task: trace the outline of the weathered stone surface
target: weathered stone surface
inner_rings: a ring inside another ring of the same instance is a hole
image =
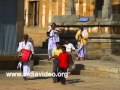
[[[52,21],[58,24],[59,25],[63,25],[69,23],[74,23],[78,21],[79,17],[80,16],[74,15],[65,15],[61,16],[53,16]]]
[[[68,5],[66,6],[68,6],[66,11],[66,15],[72,15],[76,14],[75,11],[74,1],[75,2],[74,0],[68,0]]]
[[[119,68],[110,68],[109,71],[110,73],[114,73],[118,74],[119,72]]]
[[[108,72],[102,72],[98,71],[96,74],[96,76],[105,78],[109,78],[110,76]]]
[[[111,43],[101,43],[101,48],[108,49],[106,48],[111,48]]]
[[[105,72],[109,72],[109,67],[103,66],[98,66],[97,70]]]
[[[85,66],[84,69],[87,70],[96,70],[96,67],[89,66]]]
[[[88,43],[87,48],[98,49],[102,48],[101,47],[101,44],[99,43]]]
[[[102,18],[109,18],[112,12],[111,0],[104,0],[104,4],[102,10]]]
[[[110,78],[119,79],[120,75],[119,77],[119,74],[110,73]]]
[[[106,55],[102,57],[101,60],[106,61],[114,61],[115,59],[108,55]]]
[[[120,19],[120,14],[112,14],[110,18],[111,21],[118,21],[119,23]]]

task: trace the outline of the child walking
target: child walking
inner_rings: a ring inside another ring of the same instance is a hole
[[[64,76],[61,76],[60,80],[61,82],[61,84],[65,85],[66,84],[66,80],[65,73],[66,73],[67,73],[67,70],[69,66],[69,58],[70,58],[68,53],[66,51],[66,47],[64,46],[62,46],[62,54],[61,52],[59,56],[58,57],[59,63],[58,67],[59,66],[60,73],[64,73],[64,74],[61,74]]]

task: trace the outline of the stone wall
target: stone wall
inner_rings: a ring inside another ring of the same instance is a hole
[[[117,27],[93,27],[89,28],[89,37],[87,45],[87,59],[100,59],[104,56],[107,55],[111,55],[111,54],[115,55],[119,55],[120,53],[120,47],[119,49],[120,43],[120,34],[119,30],[120,28],[119,26]],[[63,28],[63,33],[62,31],[61,36],[62,42],[64,39],[68,39],[75,45],[73,46],[77,46],[77,43],[75,39],[75,35],[77,31],[78,28]]]
[[[119,55],[120,53],[120,47],[119,49],[120,43],[120,33],[119,31],[120,27],[99,27],[98,34],[96,31],[93,35],[92,31],[90,32],[90,36],[88,40],[87,49],[88,53],[86,54],[88,54],[88,58],[91,59],[100,59],[102,56],[107,55],[113,54],[115,55]]]

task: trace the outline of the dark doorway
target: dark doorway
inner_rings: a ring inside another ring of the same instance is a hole
[[[120,9],[120,4],[113,4],[112,6],[112,10],[113,14],[120,14],[120,10],[119,7]]]
[[[101,18],[102,16],[102,8],[104,1],[105,0],[96,0],[95,10],[95,14],[96,18]]]
[[[39,17],[39,5],[38,1],[29,1],[29,17],[28,21],[29,19],[28,25],[31,26],[38,26],[40,24],[38,23]]]

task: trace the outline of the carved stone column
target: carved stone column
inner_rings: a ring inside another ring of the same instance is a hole
[[[104,0],[104,4],[102,8],[102,18],[110,18],[112,12],[111,1],[112,0]]]
[[[76,14],[75,11],[74,0],[68,0],[68,6],[66,11],[66,15],[72,15]]]

